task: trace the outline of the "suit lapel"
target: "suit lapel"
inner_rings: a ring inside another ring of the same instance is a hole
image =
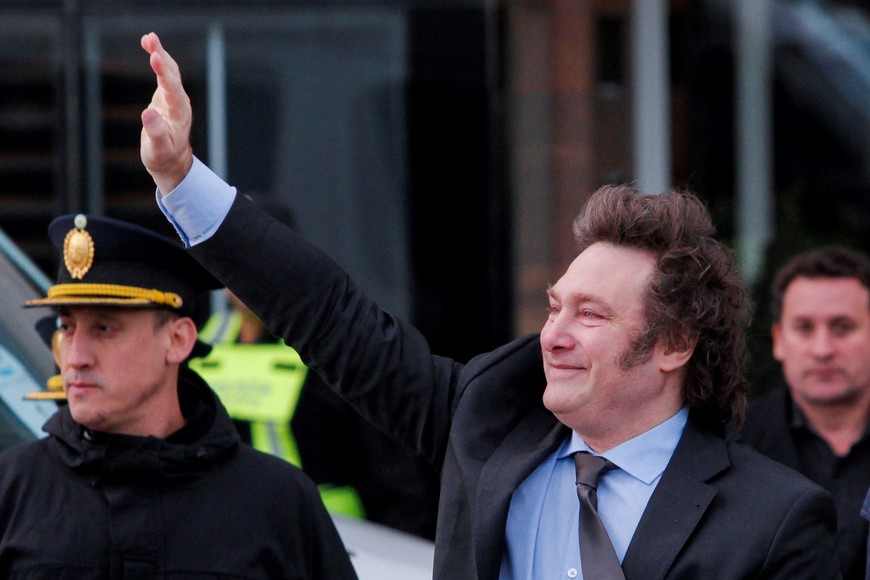
[[[652,496],[634,534],[623,562],[626,578],[660,579],[665,577],[672,564],[716,495],[716,487],[705,482],[728,467],[730,463],[723,440],[702,430],[693,420],[690,414],[690,418],[674,454]]]
[[[475,530],[475,549],[479,578],[497,578],[501,561],[507,516],[512,493],[547,456],[554,451],[570,432],[568,428],[560,423],[551,413],[538,404],[532,408],[508,434],[483,467],[478,484],[474,514]]]

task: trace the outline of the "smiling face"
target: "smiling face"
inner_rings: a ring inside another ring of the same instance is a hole
[[[164,437],[181,427],[184,422],[180,412],[177,394],[178,364],[186,358],[195,339],[195,329],[190,318],[171,317],[161,324],[156,311],[148,309],[75,307],[63,309],[60,316],[60,331],[58,351],[63,382],[71,414],[77,422],[95,431]]]
[[[590,246],[577,257],[562,277],[549,291],[550,314],[541,332],[544,366],[547,382],[543,400],[546,407],[563,423],[575,430],[596,450],[602,451],[644,432],[675,414],[682,405],[681,387],[687,355],[683,353],[665,353],[659,345],[654,346],[648,357],[630,366],[625,362],[634,338],[644,328],[646,296],[655,265],[653,257],[646,252],[599,242]]]
[[[814,278],[798,277],[791,282],[784,293],[780,321],[773,326],[773,350],[775,358],[780,361],[792,396],[798,405],[819,406],[850,405],[870,400],[870,292],[855,278]]]

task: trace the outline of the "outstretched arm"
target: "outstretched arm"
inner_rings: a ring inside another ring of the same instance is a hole
[[[175,61],[162,46],[157,35],[152,32],[142,36],[141,46],[150,56],[150,65],[156,76],[157,86],[150,103],[141,116],[143,127],[141,134],[140,152],[143,163],[163,196],[174,190],[190,170],[193,160],[190,138],[192,115],[190,100],[183,87],[179,67]]]

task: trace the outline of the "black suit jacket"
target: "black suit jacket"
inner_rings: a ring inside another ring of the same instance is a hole
[[[512,493],[530,473],[570,433],[540,402],[545,383],[538,335],[526,336],[464,364],[432,354],[424,338],[415,328],[379,309],[331,259],[261,212],[240,196],[214,237],[192,249],[192,254],[251,307],[271,331],[296,348],[305,362],[369,419],[429,459],[443,471],[433,577],[444,580],[497,579],[503,553],[506,519]],[[801,476],[742,445],[726,443],[690,414],[690,421],[633,537],[623,564],[627,578],[839,578],[834,549],[835,514],[829,494]]]

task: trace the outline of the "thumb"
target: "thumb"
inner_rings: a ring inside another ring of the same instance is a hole
[[[148,135],[146,136],[153,141],[161,141],[167,139],[168,127],[160,113],[153,108],[149,107],[142,112],[141,117],[144,132]]]
[[[189,171],[193,161],[192,153],[189,144],[179,148],[175,147],[169,125],[160,113],[151,106],[142,112],[141,117],[142,123],[140,156],[145,168],[152,177],[159,190],[165,194],[174,190]]]

